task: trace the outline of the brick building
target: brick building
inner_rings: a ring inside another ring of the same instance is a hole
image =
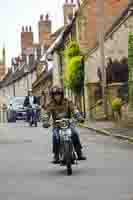
[[[72,25],[65,34],[65,38],[63,35],[61,42],[58,46],[58,51],[57,48],[56,48],[53,54],[54,56],[54,73],[56,78],[56,82],[59,82],[60,76],[60,74],[57,79],[57,74],[62,72],[64,63],[63,65],[64,58],[63,51],[64,49],[71,40],[76,40],[79,42],[80,48],[84,54],[85,56],[85,101],[86,111],[89,116],[89,109],[94,103],[93,98],[94,100],[95,93],[93,93],[93,89],[98,82],[97,69],[97,67],[100,63],[99,55],[99,51],[98,49],[98,53],[93,60],[92,56],[91,58],[92,54],[91,52],[95,51],[95,46],[99,49],[97,45],[98,44],[97,37],[97,29],[98,19],[96,11],[96,1],[92,0],[84,0],[75,14],[75,7],[73,1],[69,2],[66,0],[64,8],[67,9],[67,13],[69,13],[69,8],[71,13],[72,13],[72,9],[73,7],[74,18],[72,21]],[[112,30],[112,26],[115,30],[117,19],[122,16],[122,14],[125,10],[130,2],[129,0],[107,0],[109,1],[104,1],[104,14],[105,16],[104,29],[107,36]],[[123,48],[127,41],[126,37],[123,44],[123,46],[119,47],[117,46],[117,50],[119,48],[119,52],[122,51],[124,52],[127,51],[127,47],[125,51]],[[111,48],[115,49],[116,47],[111,45]],[[71,96],[71,92],[70,90],[68,95]],[[108,46],[107,49],[109,49],[110,47],[108,42]],[[127,32],[126,28],[124,31]],[[120,39],[120,37],[116,39]],[[86,88],[86,84],[87,82],[87,86]],[[91,95],[90,91],[92,91]],[[66,19],[65,16],[64,19]],[[113,45],[115,44],[114,42]],[[118,55],[117,53],[116,56]],[[73,94],[72,97],[73,99]]]
[[[39,60],[46,50],[52,41],[54,41],[56,37],[56,34],[52,34],[51,29],[51,20],[50,20],[48,15],[45,16],[44,20],[43,15],[41,15],[38,24],[38,31],[39,39],[38,43],[34,43],[34,34],[31,27],[26,26],[25,28],[23,25],[20,36],[21,48],[21,55],[16,58],[13,58],[11,62],[11,67],[9,71],[2,81],[0,83],[0,95],[8,97],[13,96],[23,96],[27,95],[27,90],[31,88],[32,88],[32,83],[36,81],[40,72],[44,66],[43,64],[39,63]],[[0,67],[1,65],[1,71],[0,71],[3,76],[4,73],[4,67],[3,63],[6,61],[2,60]],[[5,57],[5,53],[3,50],[3,57],[4,59]]]

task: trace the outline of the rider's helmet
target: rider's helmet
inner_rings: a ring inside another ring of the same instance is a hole
[[[28,92],[32,92],[32,89],[29,89]]]
[[[34,92],[31,90],[33,89],[28,89],[28,95],[30,95],[30,93]]]
[[[60,94],[63,98],[64,96],[64,90],[61,86],[55,85],[57,86],[53,86],[50,90],[50,96],[53,97],[58,94]]]

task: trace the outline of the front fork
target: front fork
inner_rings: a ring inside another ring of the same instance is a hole
[[[65,153],[65,147],[66,145],[65,144],[69,145],[69,151],[71,155],[71,159],[72,161],[76,161],[76,165],[77,164],[78,156],[76,152],[73,144],[72,137],[73,136],[68,136],[71,137],[71,138],[63,138],[63,136],[60,140],[60,151],[59,149],[60,155],[60,160],[63,161],[65,160],[65,155],[66,151]],[[61,132],[60,133],[60,138],[61,136]],[[59,130],[61,131],[63,130]]]

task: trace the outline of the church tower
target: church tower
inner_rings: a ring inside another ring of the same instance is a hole
[[[3,79],[6,74],[6,56],[5,45],[2,50],[2,59],[0,61],[0,81]]]
[[[3,66],[6,66],[6,57],[5,46],[3,46],[2,54]]]

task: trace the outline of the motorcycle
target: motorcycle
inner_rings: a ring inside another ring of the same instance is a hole
[[[38,125],[38,110],[41,108],[37,105],[33,106],[35,107],[29,107],[28,106],[27,111],[30,112],[30,119],[28,121],[31,128],[33,124],[34,125],[35,125],[36,128]]]
[[[72,134],[71,127],[70,129],[72,122],[73,124],[73,120],[68,119],[64,118],[60,120],[56,120],[56,123],[60,130],[59,131],[60,139],[59,156],[60,163],[61,163],[66,166],[67,170],[67,175],[72,175],[72,164],[77,164],[78,157],[73,144],[72,139]]]

